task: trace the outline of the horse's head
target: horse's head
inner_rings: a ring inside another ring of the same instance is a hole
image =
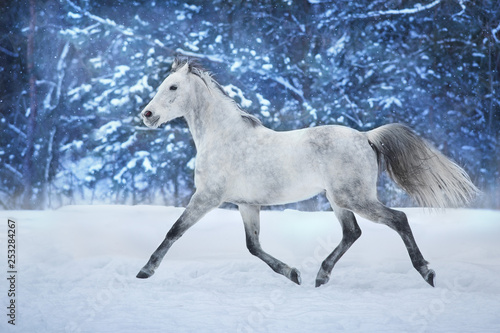
[[[148,104],[141,113],[141,116],[145,125],[151,128],[157,128],[162,124],[176,118],[184,116],[189,109],[190,93],[189,94],[190,79],[192,79],[189,74],[190,70],[190,66],[188,62],[180,62],[176,60],[172,67],[172,72],[163,82],[159,87],[158,91],[152,100]]]

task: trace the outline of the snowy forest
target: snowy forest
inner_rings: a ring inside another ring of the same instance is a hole
[[[407,124],[463,167],[483,193],[473,206],[500,209],[500,73],[500,2],[496,0],[345,0],[185,1],[135,0],[6,0],[0,8],[0,209],[50,209],[69,204],[151,204],[181,206],[186,204],[194,190],[193,173],[196,152],[186,124],[180,119],[152,131],[142,124],[139,114],[168,73],[174,57],[179,55],[191,57],[208,69],[231,97],[268,127],[279,131],[329,124],[344,125],[363,131],[392,122]],[[413,205],[400,189],[382,174],[379,183],[379,198],[390,206],[409,206]],[[293,207],[319,210],[327,208],[325,200],[319,197]]]

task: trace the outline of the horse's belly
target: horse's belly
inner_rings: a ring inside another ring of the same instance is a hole
[[[308,199],[324,191],[324,188],[317,186],[318,187],[312,186],[298,186],[294,187],[288,188],[279,195],[272,199],[276,202],[269,203],[272,205],[279,204],[283,204],[296,202]]]
[[[260,180],[252,178],[250,179],[241,179],[235,182],[228,187],[227,197],[227,201],[235,203],[241,203],[261,205],[274,205],[290,203],[304,200],[312,197],[325,190],[314,177],[302,177],[295,179],[290,179],[287,177],[274,176],[276,177],[264,177]]]

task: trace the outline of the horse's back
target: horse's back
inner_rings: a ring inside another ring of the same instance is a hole
[[[362,168],[377,169],[376,162],[376,155],[371,146],[365,134],[349,127],[334,125],[322,126],[305,129],[307,132],[307,139],[305,143],[314,153],[319,159],[328,161],[335,166],[346,166],[351,165],[352,167],[364,165]],[[367,167],[372,165],[374,168]]]

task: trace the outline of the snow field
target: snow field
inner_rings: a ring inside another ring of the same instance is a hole
[[[211,212],[181,238],[172,248],[153,277],[143,280],[134,278],[181,212],[181,208],[149,206],[69,206],[55,211],[0,211],[0,217],[6,226],[0,228],[0,238],[5,245],[8,217],[17,221],[18,279],[16,327],[8,326],[6,315],[0,324],[1,332],[217,332],[472,332],[500,332],[500,212],[462,209],[433,212],[423,209],[405,209],[420,249],[436,273],[436,288],[430,287],[413,268],[403,243],[397,234],[385,226],[372,223],[357,217],[363,234],[335,267],[329,283],[314,289],[314,281],[321,262],[341,239],[341,229],[332,212],[262,211],[261,238],[263,249],[302,272],[302,285],[298,286],[274,272],[261,261],[247,252],[241,219],[237,211],[219,209]],[[5,314],[7,283],[1,284]],[[6,245],[1,251],[6,273]]]

